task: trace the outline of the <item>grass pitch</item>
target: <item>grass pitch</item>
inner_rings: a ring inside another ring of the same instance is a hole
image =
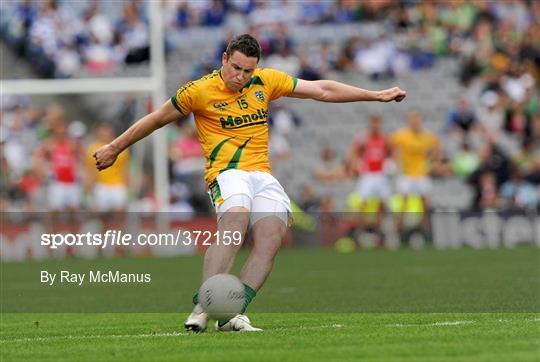
[[[283,250],[279,256],[273,274],[248,310],[255,326],[263,328],[263,332],[251,334],[209,332],[201,334],[185,333],[181,325],[190,307],[189,299],[199,282],[200,256],[150,260],[130,259],[88,261],[76,260],[2,264],[2,307],[0,341],[0,360],[102,361],[167,360],[203,361],[224,360],[304,361],[321,360],[436,361],[540,361],[540,248],[517,249],[479,250],[466,249],[447,251],[428,250],[370,251],[344,255],[322,250]],[[39,278],[39,270],[88,268],[134,270],[141,267],[153,274],[152,283],[145,288],[120,286],[43,287],[32,281]]]

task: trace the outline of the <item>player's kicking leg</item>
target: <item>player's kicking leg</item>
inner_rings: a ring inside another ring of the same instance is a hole
[[[228,273],[232,268],[237,253],[241,245],[224,245],[218,241],[208,248],[205,254],[203,270],[203,282],[214,275],[222,273]],[[242,207],[231,207],[218,221],[218,235],[224,235],[223,231],[228,230],[233,231],[238,231],[242,233],[242,241],[248,225],[249,219],[249,209]],[[194,301],[195,307],[184,324],[186,330],[197,332],[201,332],[206,330],[208,322],[208,315],[203,311],[197,299],[199,297],[195,294]]]
[[[253,327],[249,319],[243,314],[256,293],[263,285],[272,269],[275,257],[281,246],[282,240],[286,232],[288,220],[288,216],[287,209],[278,202],[264,198],[256,197],[253,202],[253,208],[252,219],[253,225],[251,229],[253,240],[253,247],[240,273],[240,278],[246,287],[246,302],[241,313],[229,321],[225,323],[218,321],[215,326],[216,331],[260,331],[261,329]],[[256,211],[258,210],[277,210],[271,213]]]
[[[249,223],[251,223],[254,245],[242,270],[240,276],[245,288],[245,303],[241,313],[230,320],[218,321],[215,326],[217,331],[256,331],[261,330],[252,326],[250,320],[243,314],[251,301],[264,283],[272,268],[274,258],[280,247],[288,222],[289,199],[278,181],[269,174],[264,172],[249,173],[244,171],[230,170],[218,175],[219,186],[234,187],[238,189],[221,189],[221,195],[230,195],[222,204],[217,207],[218,217],[218,231],[238,231],[242,233],[242,241]],[[228,273],[232,268],[236,254],[240,247],[220,244],[214,244],[206,251],[204,263],[203,281],[218,273]],[[208,318],[197,303],[197,294],[194,299],[196,306],[186,323],[186,329],[201,331],[206,328]],[[245,190],[255,190],[254,195],[250,196],[244,194]],[[234,177],[235,183],[225,182],[228,177]]]

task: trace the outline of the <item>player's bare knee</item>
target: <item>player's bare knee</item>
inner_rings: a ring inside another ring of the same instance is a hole
[[[240,207],[234,207],[229,210],[223,214],[219,221],[219,227],[220,231],[241,231],[243,235],[247,228],[249,220],[249,212],[246,208]]]
[[[273,220],[270,217],[269,220],[262,220],[254,225],[253,230],[254,252],[261,256],[269,259],[273,259],[279,250],[281,246],[282,241],[286,228],[284,224],[279,219]]]

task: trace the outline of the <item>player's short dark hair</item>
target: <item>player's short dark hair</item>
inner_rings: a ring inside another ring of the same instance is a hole
[[[248,57],[256,57],[258,62],[261,57],[261,49],[259,44],[257,40],[252,36],[248,34],[243,34],[235,37],[230,41],[226,50],[227,56],[229,59],[236,50]]]

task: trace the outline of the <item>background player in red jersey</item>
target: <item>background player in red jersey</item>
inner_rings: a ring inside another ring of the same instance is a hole
[[[386,176],[384,171],[385,161],[390,155],[390,148],[386,138],[382,130],[382,118],[377,114],[373,114],[369,120],[369,130],[364,134],[358,134],[352,144],[349,152],[348,161],[348,168],[351,173],[359,176],[356,188],[356,191],[361,199],[359,210],[362,214],[356,221],[361,230],[370,231],[375,231],[378,235],[377,240],[380,246],[383,241],[380,229],[382,218],[392,191],[390,183]]]
[[[79,172],[80,156],[81,152],[79,144],[68,135],[66,122],[60,119],[53,126],[51,142],[46,142],[38,152],[37,162],[41,169],[42,175],[46,175],[50,176],[50,181],[48,191],[48,196],[50,209],[55,212],[62,211],[67,211],[71,212],[78,211],[81,205],[81,187],[79,177]]]

